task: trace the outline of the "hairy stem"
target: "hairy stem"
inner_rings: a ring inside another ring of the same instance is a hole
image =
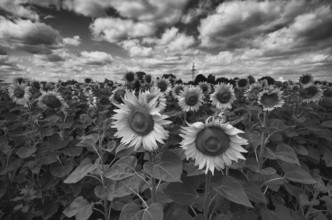
[[[156,198],[156,185],[155,178],[151,176],[152,188],[151,193],[152,199],[152,203],[155,203],[157,201]],[[149,158],[150,162],[153,162],[153,157],[152,152],[149,152]]]
[[[205,189],[204,206],[203,215],[204,215],[206,219],[208,219],[209,205],[209,196],[211,181],[211,173],[209,170],[207,174],[206,173]]]
[[[263,130],[262,128],[261,139],[260,148],[259,161],[259,165],[260,169],[262,168],[263,154],[264,154],[265,146],[265,141],[266,129],[266,125],[267,113],[268,112],[264,111],[263,116],[262,126]]]

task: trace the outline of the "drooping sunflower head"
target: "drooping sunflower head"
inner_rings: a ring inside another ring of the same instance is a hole
[[[249,82],[247,78],[241,78],[237,80],[236,85],[237,88],[243,90],[243,89],[247,89],[249,86]]]
[[[27,105],[31,96],[30,87],[23,83],[19,84],[20,83],[12,83],[8,88],[8,93],[10,97],[16,104],[23,105]]]
[[[231,84],[226,84],[222,83],[215,86],[215,92],[210,95],[210,99],[211,99],[213,105],[217,108],[221,110],[231,109],[232,107],[232,103],[236,100],[236,96],[235,95],[234,90]]]
[[[128,145],[135,148],[135,150],[142,146],[147,151],[152,151],[157,150],[158,146],[157,142],[164,144],[164,140],[168,138],[168,131],[163,128],[163,126],[171,123],[170,121],[164,120],[168,117],[159,113],[158,109],[156,109],[157,101],[156,103],[157,97],[147,103],[141,92],[137,98],[133,92],[127,92],[123,100],[125,104],[119,104],[115,114],[113,117],[114,121],[112,127],[117,129],[115,136],[121,139],[122,144]]]
[[[136,79],[136,74],[134,72],[130,71],[126,72],[124,76],[124,80],[126,84],[130,84],[129,85],[134,83]]]
[[[54,91],[49,91],[47,92],[43,92],[41,96],[39,97],[38,102],[38,106],[43,109],[45,110],[50,109],[55,110],[59,110],[65,112],[65,109],[69,107],[68,106],[60,94]]]
[[[211,91],[211,87],[209,83],[205,82],[201,82],[200,81],[199,86],[201,89],[204,95],[209,95]]]
[[[324,90],[323,95],[326,97],[332,97],[332,87],[328,87]]]
[[[227,166],[231,166],[232,161],[238,161],[238,159],[245,159],[241,152],[248,152],[240,145],[247,145],[248,143],[246,139],[241,138],[238,134],[244,132],[227,123],[224,123],[218,119],[210,117],[204,122],[206,123],[198,122],[192,124],[188,124],[188,127],[182,127],[180,135],[183,139],[180,145],[185,151],[186,158],[194,160],[199,169],[203,169],[205,166],[205,174],[210,170],[213,175],[215,170],[222,170]]]
[[[178,98],[179,104],[183,111],[198,111],[198,110],[203,103],[203,95],[202,91],[199,87],[191,86],[186,86],[182,92],[180,94]]]
[[[245,91],[245,94],[244,94],[248,101],[257,101],[258,95],[262,90],[263,87],[262,87],[261,83],[253,83],[255,84],[251,84],[249,88]]]
[[[145,99],[147,103],[150,103],[152,101],[156,101],[156,110],[157,108],[159,112],[162,112],[166,107],[166,101],[167,101],[164,93],[161,93],[159,89],[156,87],[154,86],[149,89],[151,90],[146,90],[146,91],[142,93],[142,95]]]
[[[264,111],[271,111],[276,108],[281,107],[283,106],[284,102],[283,98],[282,97],[282,92],[279,88],[275,88],[272,86],[266,88],[258,94],[258,104],[262,105]]]
[[[144,79],[145,83],[150,84],[152,83],[152,75],[148,74],[147,73],[144,77]]]
[[[113,93],[110,97],[110,101],[115,104],[118,104],[123,103],[123,99],[126,93],[126,89],[123,87],[117,87],[113,92]]]
[[[168,79],[162,78],[158,80],[156,80],[155,84],[159,89],[162,93],[168,94],[169,93],[171,89],[170,87],[170,83]]]
[[[172,93],[175,98],[179,98],[178,97],[184,89],[184,88],[183,84],[177,84],[173,87],[172,92]]]
[[[300,91],[300,95],[302,99],[302,101],[306,103],[313,102],[317,102],[321,99],[323,95],[323,91],[319,85],[317,85],[313,84],[301,90]]]
[[[300,76],[299,81],[304,89],[305,88],[306,88],[313,84],[314,82],[313,76],[310,74],[304,74]]]

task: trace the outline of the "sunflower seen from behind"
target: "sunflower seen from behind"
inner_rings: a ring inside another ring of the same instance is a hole
[[[222,110],[230,109],[232,108],[232,104],[236,99],[236,97],[232,85],[228,83],[229,84],[227,84],[222,83],[215,86],[215,92],[210,95],[210,100],[212,101],[212,105],[216,106],[217,109]]]
[[[30,87],[26,85],[28,84],[22,83],[12,83],[8,88],[8,92],[9,96],[15,103],[20,105],[27,106],[30,98],[31,96]]]
[[[205,174],[210,170],[213,175],[215,170],[221,170],[227,167],[231,166],[232,162],[241,159],[245,160],[245,157],[241,153],[248,152],[240,145],[247,145],[248,141],[237,134],[242,133],[244,132],[234,127],[228,123],[224,123],[218,118],[209,117],[205,122],[198,122],[190,124],[186,127],[182,127],[180,136],[184,139],[180,142],[180,146],[185,152],[186,160],[193,159],[196,167],[197,165],[199,170],[205,168]]]
[[[114,136],[121,138],[121,142],[129,147],[134,147],[135,151],[142,146],[146,151],[154,151],[158,149],[158,142],[164,145],[165,141],[168,137],[169,133],[163,126],[167,125],[171,123],[170,121],[166,120],[167,116],[160,113],[158,109],[156,108],[157,104],[157,96],[148,103],[140,91],[137,98],[134,93],[128,91],[125,95],[123,100],[124,104],[115,104],[119,108],[114,111],[116,112],[113,118],[114,121],[112,127],[118,129]]]
[[[178,97],[178,103],[182,110],[186,112],[191,111],[197,112],[199,109],[203,104],[203,95],[202,91],[199,87],[191,86],[186,86],[183,91],[182,91]]]
[[[114,104],[118,104],[123,103],[123,98],[125,95],[127,91],[124,87],[120,86],[119,86],[115,89],[114,89],[112,94],[109,98],[110,101]]]
[[[299,92],[301,99],[302,97],[302,102],[306,103],[313,102],[319,102],[323,95],[323,91],[320,85],[317,85],[313,84],[309,86],[299,91],[301,92]]]
[[[38,102],[37,105],[44,110],[48,110],[49,109],[53,110],[57,110],[61,111],[65,113],[65,110],[69,107],[65,101],[59,93],[54,91],[50,91],[46,92],[42,91],[42,95],[38,98]]]
[[[300,76],[299,81],[303,88],[306,88],[312,85],[313,85],[314,81],[313,76],[310,74],[304,74]]]

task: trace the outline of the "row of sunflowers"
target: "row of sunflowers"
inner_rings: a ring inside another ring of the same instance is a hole
[[[83,83],[74,81],[42,82],[17,77],[12,83],[1,83],[0,98],[0,162],[0,219],[7,219],[154,219],[279,219],[329,219],[332,215],[331,182],[332,140],[332,83],[315,81],[310,73],[302,75],[297,82],[289,81],[279,82],[270,77],[264,77],[256,81],[253,76],[231,79],[208,80],[201,76],[190,82],[184,83],[173,75],[157,78],[142,72],[126,72],[122,81],[117,83],[107,79],[103,82],[95,82],[87,77]]]

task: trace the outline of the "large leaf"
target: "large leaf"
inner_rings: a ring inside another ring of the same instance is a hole
[[[330,128],[332,128],[332,120],[328,121],[326,121],[321,124],[323,126]]]
[[[332,151],[327,149],[326,149],[324,154],[323,157],[324,162],[325,160],[326,167],[332,167]]]
[[[250,200],[254,202],[259,203],[267,204],[267,201],[264,195],[261,190],[260,186],[256,184],[252,183],[252,184],[247,183],[244,188]]]
[[[177,203],[181,205],[184,205],[190,203],[196,198],[198,197],[198,196],[195,189],[191,186],[187,184],[183,183],[179,183],[177,182],[175,183],[171,183],[164,189],[164,193],[169,197],[175,201],[175,203]]]
[[[0,152],[4,153],[5,154],[9,154],[10,150],[11,152],[11,147],[8,143],[8,141],[6,137],[4,136],[0,136]]]
[[[51,165],[50,172],[53,176],[58,177],[60,178],[65,176],[71,172],[73,168],[73,164],[71,161],[63,165],[57,164],[56,164],[52,166]]]
[[[77,144],[77,146],[84,147],[92,147],[97,143],[98,139],[98,134],[94,133],[90,134],[86,136],[82,136],[82,137],[81,141]]]
[[[132,156],[128,156],[120,159],[115,163],[107,170],[106,170],[104,175],[108,178],[114,180],[121,180],[134,175],[136,171],[135,170],[136,164],[137,166],[137,161],[136,157]]]
[[[318,182],[306,171],[300,167],[296,165],[284,163],[281,165],[285,174],[285,178],[291,181],[300,183],[305,184],[314,184]]]
[[[159,203],[153,203],[147,208],[142,210],[135,214],[133,219],[136,220],[163,220],[163,206]]]
[[[125,205],[124,205],[121,211],[121,213],[119,219],[120,220],[131,220],[134,216],[134,215],[140,211],[140,209],[138,205],[134,203],[130,203]]]
[[[93,211],[92,208],[93,208],[93,204],[91,204],[81,196],[78,196],[70,205],[70,206],[66,208],[63,212],[63,214],[70,218],[74,216],[77,218],[75,219],[84,220],[88,220],[91,215]]]
[[[23,159],[26,158],[30,157],[31,156],[36,152],[37,148],[33,145],[27,145],[20,147],[16,152],[16,153],[19,157]]]
[[[193,216],[192,218],[191,216],[188,212],[188,211],[182,208],[177,208],[174,210],[170,210],[169,213],[165,219],[166,220],[172,220],[176,219],[183,220],[193,220]]]
[[[248,207],[253,208],[243,187],[242,184],[237,181],[237,180],[230,176],[223,176],[222,178],[221,185],[214,187],[215,191],[227,199],[235,203],[237,203]]]
[[[162,180],[169,182],[179,182],[181,177],[182,171],[182,161],[177,155],[177,154],[171,151],[166,151],[162,153],[161,158],[160,160],[155,162],[156,163],[150,162],[146,162],[144,165],[144,171],[151,176],[157,179]]]
[[[268,148],[267,148],[269,153],[276,158],[281,160],[285,162],[296,164],[300,166],[299,161],[295,152],[293,148],[287,145],[288,144],[280,143],[282,144],[278,144],[276,148],[276,151],[274,152]]]
[[[86,175],[94,170],[98,167],[99,159],[99,157],[96,161],[95,164],[92,164],[90,159],[89,158],[85,158],[77,168],[64,180],[64,183],[69,183],[67,184],[75,183],[79,181],[86,176]]]

